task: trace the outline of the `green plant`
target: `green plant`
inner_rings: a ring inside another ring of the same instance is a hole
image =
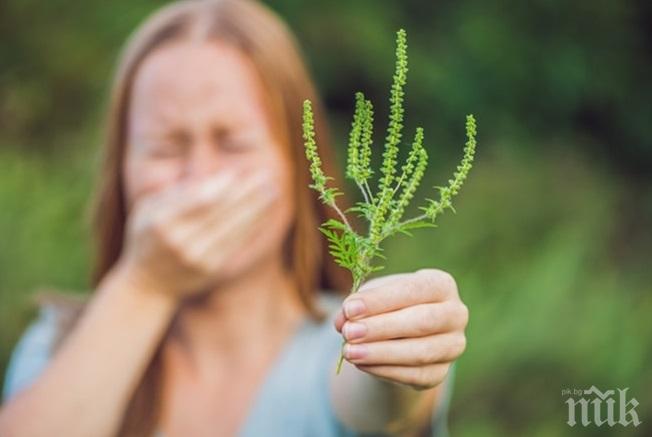
[[[372,273],[384,267],[372,263],[378,258],[384,259],[381,246],[383,240],[398,232],[413,236],[408,230],[423,227],[435,227],[435,219],[448,208],[454,211],[451,200],[459,191],[471,169],[476,147],[476,124],[473,115],[466,116],[466,141],[462,160],[447,185],[434,187],[439,191],[439,200],[427,199],[425,206],[420,207],[422,214],[406,220],[402,220],[405,211],[413,197],[424,175],[427,166],[428,154],[423,144],[424,130],[418,126],[408,155],[397,176],[397,161],[403,126],[403,101],[407,72],[407,43],[405,30],[401,29],[397,32],[396,64],[390,96],[390,113],[381,169],[375,194],[370,188],[369,181],[375,172],[369,167],[372,151],[373,105],[360,91],[355,94],[355,107],[349,139],[346,177],[353,180],[359,188],[364,199],[345,211],[340,210],[335,198],[342,193],[336,188],[327,186],[333,178],[323,173],[315,139],[313,113],[310,99],[303,102],[303,139],[313,181],[310,187],[318,192],[320,200],[334,209],[341,220],[331,219],[322,224],[319,229],[328,239],[330,252],[337,264],[351,271],[353,282],[351,293],[356,292],[363,281]],[[354,230],[347,219],[346,214],[354,212],[369,222],[367,235],[361,235]],[[336,370],[339,375],[344,356],[341,352]]]

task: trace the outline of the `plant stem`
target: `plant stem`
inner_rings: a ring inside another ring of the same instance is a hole
[[[399,223],[397,227],[399,227],[403,225],[419,221],[428,219],[428,217],[426,214],[422,214],[418,216],[417,216]]]
[[[339,375],[343,363],[344,357],[344,347],[346,343],[346,340],[344,339],[343,338],[342,342],[340,355],[338,359],[336,370],[336,374]]]
[[[405,172],[403,172],[398,180],[398,181],[394,189],[390,198],[394,198],[394,197],[396,193],[400,187],[402,183],[403,179],[405,175]]]
[[[364,186],[358,183],[359,184],[357,184],[363,195],[365,202],[366,203],[368,204],[369,203],[369,199],[364,187]]]
[[[334,200],[330,205],[337,213],[342,220],[351,231],[353,232],[353,230],[344,214],[336,204]]]
[[[346,344],[346,340],[347,339],[343,338],[341,346],[340,355],[337,363],[336,370],[336,374],[340,373],[344,358],[344,348]],[[358,291],[360,285],[364,279],[364,277],[358,277],[360,278],[355,278],[349,295],[354,293]]]
[[[369,196],[372,204],[374,203],[374,197],[368,184],[366,180],[364,182],[364,186],[365,186]]]

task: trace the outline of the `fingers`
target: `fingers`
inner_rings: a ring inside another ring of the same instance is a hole
[[[343,350],[344,358],[361,370],[388,381],[403,383],[418,388],[431,388],[443,381],[451,363],[463,353],[466,347],[466,338],[464,330],[468,322],[468,309],[460,299],[456,283],[450,274],[436,269],[420,269],[416,273],[392,275],[366,282],[358,292],[346,298],[334,321],[335,329],[342,334],[346,342]]]
[[[444,363],[417,367],[413,366],[370,365],[355,365],[358,369],[365,372],[390,382],[397,382],[405,384],[419,390],[423,390],[433,388],[444,381],[449,370],[450,364]]]
[[[231,172],[222,178],[210,178],[205,182],[181,194],[186,198],[181,200],[181,204],[175,206],[176,211],[175,216],[181,219],[189,217],[194,221],[197,216],[207,214],[210,210],[230,208],[235,203],[248,196],[253,192],[262,188],[270,185],[271,177],[266,173],[258,173],[249,177],[243,178]]]
[[[179,227],[180,238],[187,240],[195,238],[201,238],[214,231],[229,215],[238,214],[240,211],[254,207],[257,202],[266,201],[266,196],[274,195],[277,187],[269,184],[269,177],[263,174],[258,174],[243,181],[238,185],[231,185],[223,188],[228,188],[227,192],[220,193],[216,192],[214,198],[209,197],[199,203],[193,214],[187,214],[178,218],[180,222]]]
[[[261,227],[253,225],[263,222],[266,210],[278,196],[278,191],[271,190],[264,193],[259,193],[248,203],[244,203],[227,214],[222,214],[213,218],[214,222],[203,228],[204,238],[197,241],[194,249],[198,258],[204,258],[213,265],[219,265],[222,259],[229,256],[232,250],[241,246],[241,242],[245,240]],[[219,226],[215,223],[219,222]]]
[[[343,308],[339,308],[341,309],[338,311],[334,320],[334,325],[336,330],[341,333],[342,332],[342,328],[344,324],[346,321],[346,317],[344,313]]]
[[[240,180],[233,174],[220,174],[207,179],[199,185],[193,184],[193,191],[186,191],[190,184],[183,189],[176,189],[156,197],[158,212],[144,211],[141,215],[142,224],[149,230],[162,249],[179,263],[194,273],[209,277],[217,273],[221,264],[243,240],[254,231],[249,228],[257,221],[262,222],[264,211],[279,194],[272,187],[277,189],[275,184],[270,184],[269,176],[258,174]],[[187,196],[181,202],[177,196]]]
[[[461,332],[452,332],[450,333],[417,338],[410,338],[355,344],[346,343],[344,350],[344,357],[353,364],[376,365],[398,365],[421,366],[430,364],[451,362],[461,355],[466,347],[466,337]]]
[[[335,319],[343,325],[339,330],[347,341],[351,343],[369,342],[408,337],[421,337],[439,333],[462,329],[466,326],[468,319],[468,311],[465,305],[458,301],[446,301],[448,302],[420,304],[394,311],[346,322],[342,311],[341,320]]]
[[[229,186],[233,185],[240,174],[230,170],[225,170],[209,177],[200,182],[194,181],[183,181],[175,184],[162,191],[145,197],[141,202],[141,207],[144,203],[155,221],[160,221],[188,213],[193,211],[198,208],[211,203],[223,193],[228,190]]]
[[[435,269],[422,269],[414,273],[391,275],[382,281],[364,284],[359,291],[346,298],[343,304],[344,314],[348,320],[355,320],[361,318],[396,310],[414,305],[435,302],[442,302],[458,294],[457,286],[451,275],[443,271]]]
[[[140,203],[149,204],[149,214],[153,216],[154,221],[164,221],[174,219],[181,219],[189,215],[193,215],[220,204],[250,185],[259,183],[269,185],[272,178],[268,172],[258,172],[252,175],[245,174],[245,171],[226,169],[199,181],[193,180],[181,181],[161,191],[144,198]]]
[[[174,196],[176,194],[175,198],[179,200],[179,204],[175,205],[178,213],[182,213],[207,204],[211,204],[222,192],[228,192],[228,189],[235,187],[237,176],[235,172],[231,171],[227,171],[209,177],[201,182],[189,183],[182,183],[178,185],[176,190],[172,188],[170,196]]]

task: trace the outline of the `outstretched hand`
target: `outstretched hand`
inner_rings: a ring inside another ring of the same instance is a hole
[[[432,388],[444,381],[451,365],[463,352],[466,346],[465,328],[468,322],[468,308],[460,299],[456,283],[450,274],[436,269],[422,269],[412,273],[390,275],[372,280],[361,286],[359,291],[346,298],[335,320],[335,327],[344,337],[347,343],[344,349],[344,358],[362,371],[386,380],[407,385],[419,390]]]

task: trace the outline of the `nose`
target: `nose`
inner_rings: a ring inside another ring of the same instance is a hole
[[[183,178],[191,180],[199,180],[216,173],[221,165],[221,160],[216,150],[209,142],[205,141],[200,142],[198,141],[190,147],[190,149],[186,157],[184,165]]]

